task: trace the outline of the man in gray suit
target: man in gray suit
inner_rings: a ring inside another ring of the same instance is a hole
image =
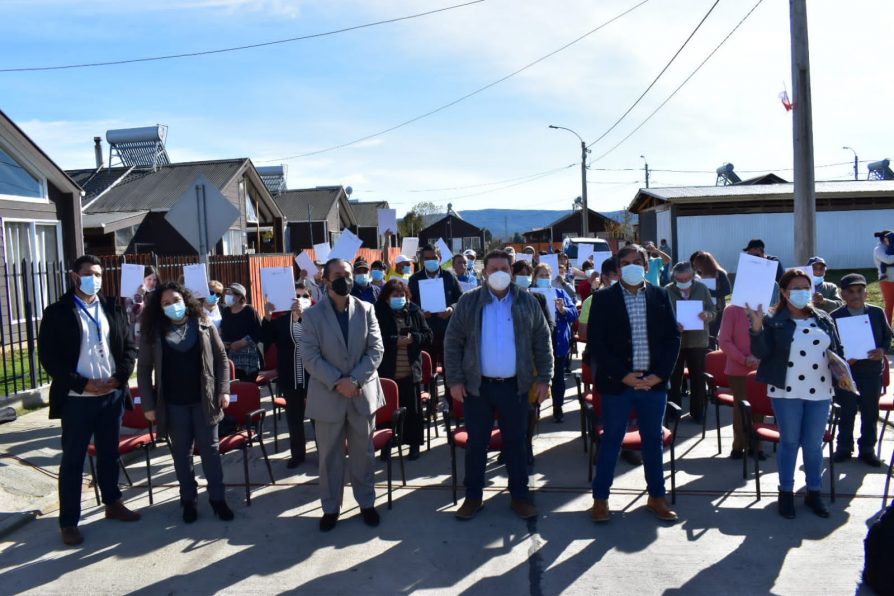
[[[320,521],[320,531],[329,531],[336,525],[344,492],[345,444],[347,440],[350,477],[354,496],[360,506],[363,520],[369,526],[378,526],[379,516],[374,507],[374,454],[371,437],[374,430],[375,411],[384,405],[384,397],[377,372],[384,350],[380,331],[372,305],[350,295],[353,283],[351,263],[340,259],[332,259],[326,263],[323,274],[327,287],[325,298],[304,313],[301,350],[305,366],[310,375],[307,391],[306,415],[314,421],[319,458],[320,487],[323,515]]]

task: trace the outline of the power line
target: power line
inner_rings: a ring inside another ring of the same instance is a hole
[[[635,134],[685,86],[727,41],[741,26],[751,15],[764,0],[758,0],[748,12],[708,55],[672,93],[636,127],[626,136],[608,150],[596,158],[591,161],[591,163],[602,159],[611,153]]]
[[[450,108],[499,84],[519,74],[567,49],[650,1],[651,0],[642,0],[633,6],[553,51],[492,82],[443,105],[387,128],[344,143],[317,150],[275,159],[263,160],[258,160],[258,163],[270,163],[287,161],[321,154],[345,148],[394,131]]]
[[[553,173],[567,169],[577,164],[568,165],[541,172],[490,182],[462,186],[422,189],[412,189],[402,192],[415,193],[422,193],[466,190],[476,188],[499,185],[527,179]]]
[[[239,46],[192,52],[158,56],[91,63],[30,67],[6,68],[0,69],[0,73],[47,71],[99,67],[177,59],[233,52],[301,41],[340,34],[361,29],[413,19],[461,8],[480,3],[486,0],[471,0],[464,3],[445,7],[415,14],[362,24],[330,31],[289,38]]]
[[[699,22],[686,39],[644,91],[640,95],[615,122],[596,139],[588,145],[588,148],[599,142],[620,124],[641,101],[659,80],[684,49],[704,23],[719,3],[721,0],[716,0]]]

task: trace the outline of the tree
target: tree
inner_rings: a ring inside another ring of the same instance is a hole
[[[442,208],[435,203],[426,201],[418,203],[411,208],[404,217],[398,223],[399,232],[403,236],[408,236],[413,237],[418,236],[419,232],[425,227],[425,216],[444,212]]]

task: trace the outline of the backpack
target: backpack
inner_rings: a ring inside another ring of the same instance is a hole
[[[863,574],[863,583],[878,594],[883,595],[894,594],[894,568],[890,563],[891,554],[894,553],[894,502],[885,511],[878,520],[871,525],[864,541],[865,560]]]

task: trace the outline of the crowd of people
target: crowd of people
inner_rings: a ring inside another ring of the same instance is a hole
[[[597,266],[587,260],[578,267],[562,252],[548,259],[534,248],[491,250],[480,261],[473,249],[443,256],[435,245],[423,245],[416,254],[372,261],[332,259],[298,275],[291,310],[277,313],[273,304],[265,304],[261,318],[242,284],[211,281],[204,299],[147,266],[143,285],[135,296],[118,299],[103,296],[101,260],[86,254],[71,264],[70,291],[45,310],[39,334],[39,359],[51,376],[50,417],[61,419],[63,455],[59,478],[60,526],[64,544],[78,545],[82,464],[92,436],[97,454],[97,481],[108,518],[132,523],[141,517],[123,504],[118,484],[118,438],[123,410],[134,408],[128,385],[135,368],[143,413],[170,445],[185,524],[198,518],[198,498],[192,454],[200,454],[211,510],[223,521],[235,517],[226,502],[219,448],[219,426],[229,405],[231,380],[255,382],[271,345],[276,349],[277,394],[284,397],[290,448],[287,468],[297,468],[307,461],[306,419],[311,419],[320,475],[321,532],[335,528],[341,511],[346,471],[364,523],[376,527],[373,437],[376,412],[386,401],[379,378],[394,380],[405,416],[399,437],[411,461],[422,457],[427,412],[422,387],[425,352],[444,379],[444,408],[462,409],[469,442],[465,451],[465,499],[454,516],[469,521],[482,509],[486,459],[495,423],[499,426],[502,442],[500,458],[508,473],[512,511],[525,520],[539,515],[528,487],[529,468],[534,462],[533,437],[542,403],[551,398],[553,423],[563,424],[567,376],[580,343],[600,401],[600,440],[589,515],[594,522],[610,521],[609,496],[619,455],[643,467],[649,495],[647,506],[661,521],[678,519],[667,500],[663,472],[664,423],[668,401],[680,408],[688,394],[688,418],[701,426],[708,403],[704,372],[708,351],[722,351],[730,391],[737,404],[746,400],[749,376],[766,385],[778,429],[779,515],[795,517],[795,462],[800,449],[804,462],[807,507],[824,518],[830,514],[821,497],[823,435],[833,401],[841,407],[835,462],[857,458],[878,467],[876,423],[886,351],[890,348],[894,284],[886,269],[894,263],[894,232],[885,231],[875,251],[886,309],[867,304],[867,279],[856,273],[843,276],[837,285],[826,280],[827,261],[813,256],[804,269],[779,266],[771,304],[730,305],[731,278],[712,254],[701,250],[674,264],[668,243],[627,244]],[[867,314],[876,349],[848,361],[859,396],[837,375],[828,353],[844,354],[835,321]],[[767,457],[751,439],[735,407],[730,458]],[[443,287],[443,311],[428,312],[420,287]],[[697,325],[684,327],[675,313],[681,301],[698,304]],[[639,455],[620,449],[633,417],[642,440]],[[755,238],[742,251],[769,260],[763,241]],[[856,413],[861,415],[860,438],[854,439]]]

